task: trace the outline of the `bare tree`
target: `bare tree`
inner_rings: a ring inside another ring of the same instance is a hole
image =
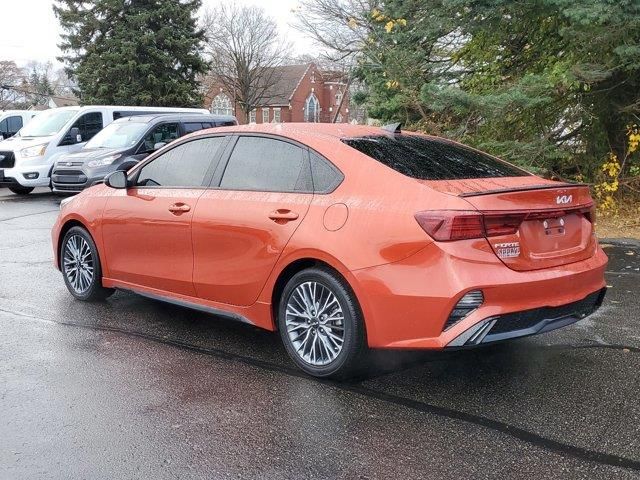
[[[224,3],[215,9],[206,12],[203,18],[207,39],[207,52],[211,66],[210,84],[219,85],[234,97],[247,118],[254,108],[261,105],[266,98],[267,93],[271,94],[284,92],[274,92],[281,75],[278,67],[284,64],[290,50],[289,44],[278,35],[277,24],[262,8],[250,6],[239,6],[233,3]]]
[[[26,80],[24,71],[20,68],[12,61],[0,61],[0,110],[4,110],[12,108],[20,108],[24,106],[25,100],[24,95],[15,89],[23,84]]]
[[[301,32],[309,36],[325,50],[324,54],[330,60],[341,63],[348,60],[352,60],[355,54],[361,54],[365,51],[372,32],[369,26],[371,12],[381,4],[381,0],[302,0],[298,10],[297,21],[294,27]]]

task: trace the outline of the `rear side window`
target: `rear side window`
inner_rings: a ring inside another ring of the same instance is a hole
[[[341,140],[346,144],[402,174],[419,180],[444,180],[507,177],[529,176],[530,174],[495,158],[462,146],[449,143],[442,140],[411,135],[403,135],[389,136],[381,135],[356,138],[349,138]]]
[[[231,155],[222,178],[220,188],[234,190],[246,190],[276,192],[311,191],[309,169],[305,157],[303,149],[293,144],[275,139],[259,137],[240,137]]]
[[[226,137],[211,137],[198,139],[179,145],[154,159],[154,160],[142,167],[136,184],[140,186],[163,187],[187,187],[202,188],[209,168],[215,168],[214,161],[219,158],[217,154]]]
[[[313,152],[310,152],[311,167],[312,173],[314,192],[321,193],[330,193],[341,183],[344,177],[341,172],[326,160]]]
[[[186,134],[201,130],[205,128],[209,128],[211,124],[196,122],[191,122],[187,123],[184,123],[184,128],[185,134]]]

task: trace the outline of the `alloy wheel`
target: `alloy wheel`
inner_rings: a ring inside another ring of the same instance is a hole
[[[69,284],[77,294],[81,294],[87,291],[93,283],[94,273],[94,261],[91,249],[86,239],[79,235],[71,235],[67,241],[64,250],[63,262],[64,272]]]
[[[298,356],[305,362],[313,366],[322,366],[327,365],[335,360],[342,350],[344,342],[344,316],[342,307],[336,295],[326,286],[313,280],[299,284],[291,293],[286,304],[286,315],[285,322],[288,336]]]

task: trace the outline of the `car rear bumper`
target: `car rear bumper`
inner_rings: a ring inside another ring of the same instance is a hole
[[[473,340],[484,343],[540,333],[567,325],[594,311],[603,299],[599,297],[605,285],[604,272],[607,262],[606,254],[598,247],[594,255],[585,260],[551,268],[523,272],[509,269],[496,257],[485,240],[469,240],[442,244],[434,242],[419,252],[399,262],[352,271],[356,284],[355,288],[365,316],[368,344],[374,348],[423,349],[438,349],[463,346],[482,327],[486,328]],[[484,298],[481,305],[457,322],[447,324],[451,313],[458,302],[467,292],[481,290]],[[590,309],[570,308],[574,304],[588,298],[592,300]],[[508,322],[523,322],[521,328]]]
[[[507,314],[489,318],[477,323],[447,344],[447,348],[458,347],[470,347],[543,333],[567,326],[591,315],[602,305],[606,292],[606,287],[588,295],[583,299],[569,304],[556,307],[546,307]]]

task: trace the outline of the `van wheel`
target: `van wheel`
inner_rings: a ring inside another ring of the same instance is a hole
[[[20,195],[26,195],[30,193],[34,190],[34,187],[11,186],[10,186],[9,185],[9,190],[15,194]]]
[[[347,378],[355,373],[366,349],[364,322],[357,300],[349,287],[343,279],[329,269],[313,267],[302,271],[293,276],[286,285],[280,298],[278,312],[278,326],[281,337],[288,354],[300,369],[313,376],[322,377]]]
[[[61,268],[66,286],[72,295],[79,300],[88,301],[103,300],[114,293],[114,289],[102,287],[102,271],[97,249],[90,235],[83,227],[72,227],[65,235],[61,246],[60,257]]]

